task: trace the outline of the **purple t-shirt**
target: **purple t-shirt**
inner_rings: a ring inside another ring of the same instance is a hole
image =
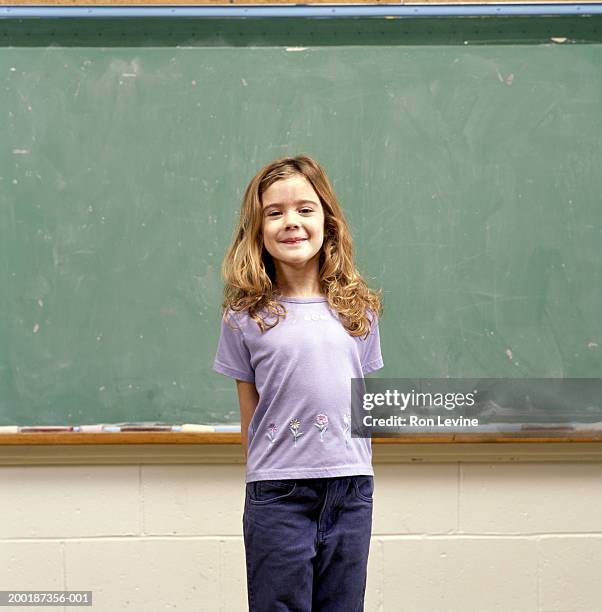
[[[213,369],[229,377],[254,383],[260,398],[248,429],[248,449],[246,481],[316,478],[357,475],[373,475],[371,439],[351,438],[351,378],[357,378],[383,367],[380,345],[378,322],[375,318],[367,338],[351,336],[344,328],[335,311],[331,310],[325,297],[298,298],[278,297],[288,313],[276,326],[262,333],[254,320],[245,313],[231,313],[227,324],[222,317],[220,338]]]

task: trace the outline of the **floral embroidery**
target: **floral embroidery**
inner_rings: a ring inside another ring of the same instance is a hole
[[[323,442],[323,433],[327,430],[329,421],[328,416],[324,414],[319,414],[315,417],[315,421],[314,425],[320,430],[320,441]]]
[[[294,445],[296,446],[297,439],[302,435],[303,435],[303,432],[298,431],[300,426],[300,420],[295,418],[291,420],[289,428],[293,436],[294,440]]]
[[[274,423],[270,423],[268,427],[268,431],[267,436],[270,441],[270,443],[268,447],[269,449],[273,444],[275,439],[275,435],[277,431],[277,427]]]
[[[350,431],[351,415],[346,413],[343,417],[343,421],[344,425],[343,430],[344,431],[345,443],[347,448],[349,447],[350,437]]]

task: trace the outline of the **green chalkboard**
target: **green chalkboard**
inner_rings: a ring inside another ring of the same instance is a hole
[[[219,269],[246,183],[262,165],[285,154],[309,153],[325,166],[352,225],[358,266],[373,287],[383,286],[385,313],[380,326],[386,367],[377,374],[389,377],[599,377],[602,364],[602,205],[602,21],[598,18],[553,18],[270,20],[3,21],[0,25],[0,417],[0,425],[67,424],[141,420],[226,423],[239,421],[234,382],[210,371],[219,330],[221,287]]]

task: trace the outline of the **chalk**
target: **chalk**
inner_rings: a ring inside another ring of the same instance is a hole
[[[112,433],[138,431],[171,431],[171,425],[162,422],[143,421],[139,422],[121,422],[103,425],[102,432]]]
[[[104,425],[102,424],[95,424],[91,425],[87,425],[75,426],[73,429],[74,432],[89,433],[93,433],[102,432]]]
[[[240,424],[236,425],[217,425],[214,427],[214,431],[217,432],[233,432],[240,433],[241,429],[241,428]]]
[[[181,427],[181,432],[214,432],[215,430],[213,426],[204,425],[198,424],[182,424]]]
[[[172,431],[172,425],[163,425],[141,424],[129,424],[127,425],[123,425],[119,428],[121,432],[136,431]]]
[[[17,433],[19,432],[19,428],[18,426],[14,426],[10,425],[12,426],[0,426],[0,434],[7,433],[5,434],[13,433]]]

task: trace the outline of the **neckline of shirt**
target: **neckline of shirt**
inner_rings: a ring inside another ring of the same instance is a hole
[[[277,296],[275,298],[279,301],[297,303],[310,303],[327,302],[327,297],[323,296],[299,297]]]

